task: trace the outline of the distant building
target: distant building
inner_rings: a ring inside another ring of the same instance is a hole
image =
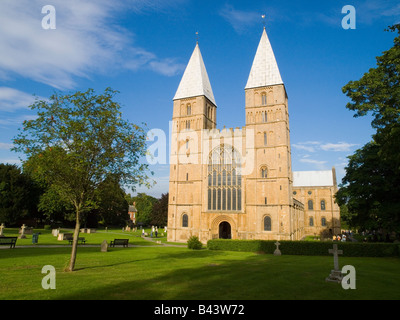
[[[136,203],[135,202],[131,205],[129,205],[128,213],[133,224],[136,224],[136,220],[137,210],[135,206]]]
[[[339,207],[334,200],[334,195],[338,190],[337,185],[335,167],[331,170],[321,171],[299,171],[293,172],[293,197],[304,204],[305,215],[304,216],[304,235],[320,235],[328,237],[341,232],[340,221],[340,212]]]

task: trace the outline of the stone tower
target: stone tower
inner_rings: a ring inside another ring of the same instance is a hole
[[[270,42],[264,28],[254,59],[245,89],[245,96],[246,124],[247,134],[254,133],[254,169],[252,174],[246,177],[246,213],[249,220],[248,225],[255,226],[254,231],[249,234],[250,238],[265,239],[291,239],[296,238],[293,222],[293,208],[292,181],[289,120],[288,109],[288,98]]]
[[[293,198],[291,158],[289,131],[288,100],[286,92],[270,42],[264,28],[254,59],[245,89],[245,106],[246,126],[242,128],[216,130],[216,105],[207,72],[197,43],[174,98],[171,149],[168,221],[168,240],[185,242],[192,235],[198,236],[203,243],[210,239],[220,238],[233,239],[260,239],[297,240],[303,236],[304,206]]]
[[[199,229],[200,217],[202,209],[202,172],[203,168],[201,151],[202,133],[203,129],[214,129],[216,125],[216,104],[211,86],[198,43],[197,43],[186,68],[173,100],[172,134],[170,162],[169,200],[168,223],[168,241],[186,241],[192,231],[177,234],[176,230],[183,227],[185,231]]]

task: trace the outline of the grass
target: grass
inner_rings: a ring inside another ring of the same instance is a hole
[[[107,231],[98,229],[96,233],[80,233],[79,237],[84,237],[87,245],[100,245],[105,239],[109,243],[116,238],[122,238],[129,239],[129,244],[136,245],[158,245],[154,242],[151,242],[142,238],[141,235],[141,230],[134,232],[123,231],[120,229],[111,229]],[[58,241],[57,238],[52,235],[51,230],[39,229],[34,229],[33,233],[40,233],[38,243],[33,246],[62,245],[69,246],[69,241]],[[27,234],[25,239],[18,239],[16,245],[19,246],[23,246],[32,245],[32,235]],[[19,236],[18,232],[19,228],[7,228],[3,231],[5,236]],[[161,237],[161,231],[157,238],[152,239],[161,241],[162,243],[166,243],[166,234]],[[61,229],[60,232],[69,233],[73,233],[73,230]],[[151,230],[149,228],[144,230],[150,234]]]
[[[400,299],[400,258],[361,258],[339,257],[340,266],[348,264],[355,266],[357,281],[355,290],[343,290],[340,284],[324,282],[333,266],[333,257],[309,256],[278,256],[240,252],[211,251],[206,249],[193,251],[183,247],[170,247],[156,246],[121,248],[109,248],[109,252],[101,253],[99,247],[79,246],[75,272],[69,273],[63,272],[70,255],[70,246],[51,248],[36,246],[30,248],[0,249],[0,300],[35,299],[58,299],[99,300],[103,299],[122,300],[128,299],[137,300],[213,300],[220,299],[237,300],[313,299]],[[56,270],[56,290],[44,290],[41,286],[42,279],[45,275],[41,273],[43,265],[53,265]]]

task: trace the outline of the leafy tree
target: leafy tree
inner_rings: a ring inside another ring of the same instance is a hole
[[[350,82],[341,89],[351,100],[346,106],[349,110],[357,111],[353,117],[358,117],[366,115],[371,112],[374,118],[371,124],[373,128],[380,129],[393,125],[398,126],[400,123],[400,24],[388,28],[392,32],[397,31],[399,34],[394,40],[394,46],[388,50],[384,52],[382,56],[377,57],[377,68],[372,68],[359,80]]]
[[[33,218],[38,218],[37,202],[42,190],[31,178],[28,174],[21,172],[21,169],[15,165],[7,164],[0,164],[0,221],[4,223],[15,224],[18,219],[30,217]]]
[[[152,225],[163,226],[167,226],[168,212],[168,203],[169,193],[165,193],[167,194],[162,194],[160,199],[159,199],[154,203],[151,217],[151,223]]]
[[[75,217],[74,209],[71,203],[60,197],[57,191],[53,187],[48,187],[46,191],[42,194],[39,200],[38,207],[39,211],[45,215],[47,221],[53,222],[54,221],[64,221],[62,220],[73,221]]]
[[[149,225],[151,223],[153,207],[154,205],[157,201],[157,199],[144,193],[138,193],[138,195],[134,197],[132,197],[130,203],[131,203],[135,202],[135,206],[137,210],[136,223],[141,223],[145,225]]]
[[[24,153],[28,160],[23,160],[25,167],[29,167],[34,177],[39,180],[44,182],[56,191],[60,198],[71,204],[75,212],[75,228],[70,262],[67,271],[74,270],[82,214],[96,207],[96,188],[111,174],[122,183],[133,187],[137,184],[149,185],[147,165],[140,162],[141,158],[146,154],[146,133],[143,128],[122,119],[119,103],[112,100],[117,92],[107,87],[102,95],[96,95],[93,89],[89,89],[85,92],[78,92],[64,95],[55,92],[48,100],[36,100],[29,108],[38,112],[35,120],[25,121],[14,141],[14,151]]]
[[[389,31],[397,31],[399,35],[394,40],[394,46],[377,58],[377,68],[371,68],[359,81],[350,81],[342,90],[351,100],[345,107],[356,112],[355,117],[363,116],[372,113],[373,119],[371,124],[376,130],[372,141],[349,157],[349,164],[346,168],[346,174],[340,189],[337,194],[338,205],[346,205],[348,210],[347,218],[351,225],[371,229],[383,228],[389,231],[400,232],[400,191],[399,187],[400,181],[400,24],[389,27]]]
[[[129,220],[128,210],[129,206],[127,201],[125,198],[125,192],[121,187],[118,180],[114,176],[109,176],[100,184],[97,190],[98,206],[97,211],[103,225],[125,225],[126,221]]]

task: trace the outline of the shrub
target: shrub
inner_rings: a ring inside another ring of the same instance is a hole
[[[187,244],[188,242],[188,247],[189,249],[198,250],[202,248],[202,244],[197,236],[192,236],[188,239]]]
[[[340,242],[335,242],[338,246],[338,250],[343,250],[343,256],[354,257],[380,257],[399,256],[399,248],[396,244],[384,243],[362,243]],[[207,247],[211,250],[239,251],[252,252],[264,252],[269,254],[273,253],[276,247],[275,244],[276,240],[230,240],[216,239],[214,240],[208,240]],[[295,241],[280,240],[280,249],[283,255],[330,255],[328,250],[332,248],[333,242]]]

